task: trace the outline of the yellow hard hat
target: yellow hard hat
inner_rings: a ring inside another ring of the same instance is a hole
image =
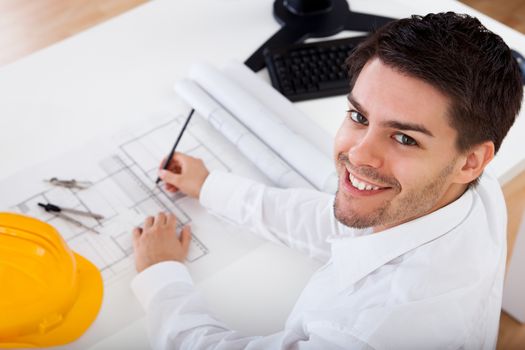
[[[103,291],[103,284],[99,270],[90,262],[70,249],[59,233],[50,225],[36,219],[17,214],[0,213],[0,348],[36,347],[62,345],[79,338],[95,319],[101,306]]]

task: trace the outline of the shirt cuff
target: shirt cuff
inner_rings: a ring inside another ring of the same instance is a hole
[[[216,170],[210,173],[202,186],[199,199],[200,204],[213,212],[219,213],[223,213],[228,211],[225,205],[233,197],[242,196],[254,182],[250,179],[244,178],[234,174]]]
[[[134,278],[131,283],[131,287],[135,295],[141,304],[144,310],[148,310],[151,301],[156,294],[165,287],[170,284],[177,283],[185,283],[193,286],[193,281],[186,266],[180,262],[174,261],[165,261],[151,266],[144,270],[136,276]]]

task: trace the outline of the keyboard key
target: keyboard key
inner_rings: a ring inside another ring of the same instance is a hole
[[[363,36],[335,40],[321,41],[305,44],[297,44],[282,48],[271,48],[266,50],[264,55],[273,86],[292,101],[296,101],[344,94],[348,93],[348,82],[345,61],[352,51],[365,37]]]
[[[348,87],[348,83],[344,80],[327,80],[329,81],[324,81],[319,83],[319,89],[322,90],[329,90],[340,89],[342,86],[346,88]],[[347,93],[349,92],[348,90]]]

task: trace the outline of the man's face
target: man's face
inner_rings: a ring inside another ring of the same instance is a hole
[[[460,168],[460,155],[455,146],[457,132],[449,125],[448,118],[449,99],[426,82],[403,74],[385,65],[375,57],[364,66],[349,96],[349,111],[337,134],[335,142],[335,153],[339,182],[334,207],[336,218],[345,225],[358,228],[373,227],[376,232],[411,220],[431,212],[449,203],[457,197],[458,189],[464,190],[466,186],[454,183],[454,177]]]

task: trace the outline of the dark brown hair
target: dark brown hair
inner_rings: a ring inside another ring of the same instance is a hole
[[[493,142],[497,153],[503,139],[514,122],[521,106],[523,90],[520,69],[509,48],[499,36],[486,29],[476,18],[451,12],[414,16],[392,22],[380,28],[358,46],[346,62],[352,89],[361,70],[370,59],[377,57],[385,64],[404,74],[426,81],[450,98],[450,125],[459,132],[455,147],[460,151],[465,151],[473,146],[489,140]]]

